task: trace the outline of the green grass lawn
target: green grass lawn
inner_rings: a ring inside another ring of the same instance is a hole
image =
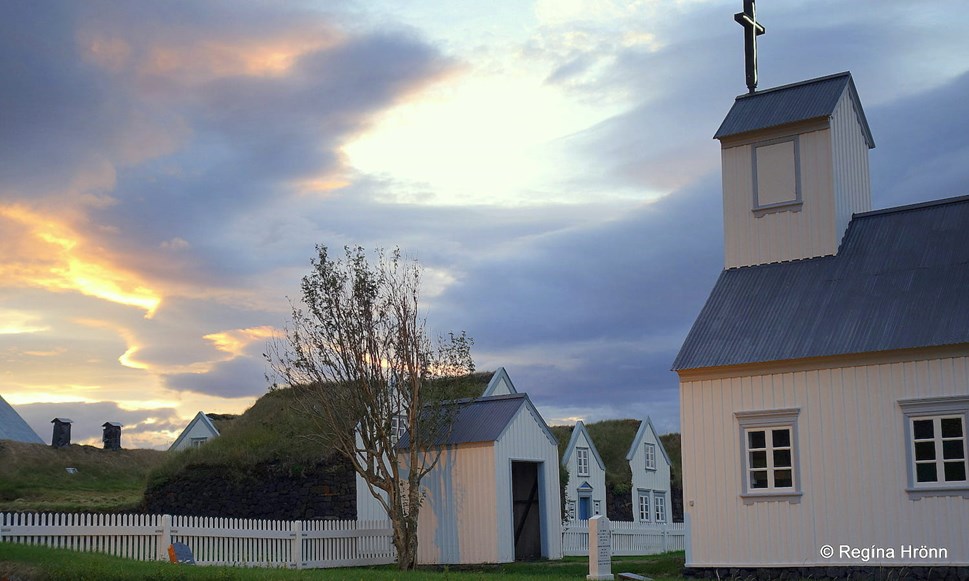
[[[164,452],[153,450],[105,450],[91,446],[73,445],[57,449],[41,444],[31,444],[9,441],[0,441],[0,511],[22,511],[26,510],[63,512],[100,511],[127,511],[135,508],[141,503],[148,473],[161,464],[167,456]],[[74,473],[68,473],[67,468],[74,468]]]
[[[108,581],[133,579],[158,580],[290,580],[337,580],[414,581],[423,580],[446,581],[483,581],[491,578],[512,581],[572,580],[583,579],[588,572],[587,559],[572,557],[561,560],[486,566],[443,568],[425,568],[415,571],[401,572],[390,566],[378,567],[310,570],[252,569],[221,567],[197,567],[158,562],[143,562],[127,560],[94,553],[85,553],[0,542],[0,579],[10,578],[25,581],[76,581],[87,580]],[[616,557],[613,561],[613,573],[632,572],[650,577],[657,581],[681,580],[680,573],[683,566],[683,552],[643,557]]]

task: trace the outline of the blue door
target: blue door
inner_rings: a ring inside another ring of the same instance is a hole
[[[579,520],[588,520],[590,517],[591,509],[590,511],[591,499],[588,497],[579,498],[579,514],[578,516]]]

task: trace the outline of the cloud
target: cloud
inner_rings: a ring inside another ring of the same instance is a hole
[[[98,402],[90,403],[70,402],[68,403],[44,403],[22,404],[16,406],[18,412],[45,442],[50,442],[52,431],[51,420],[56,417],[67,417],[73,421],[71,428],[72,443],[91,445],[101,448],[102,425],[106,422],[119,422],[125,425],[122,430],[122,446],[126,448],[147,447],[167,448],[187,423],[178,417],[174,408],[165,408],[126,410],[111,402]]]

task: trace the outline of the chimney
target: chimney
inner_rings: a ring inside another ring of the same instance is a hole
[[[53,424],[52,447],[59,448],[69,446],[71,442],[71,428],[72,420],[68,418],[55,418],[50,422]]]
[[[103,443],[103,448],[107,450],[117,450],[121,449],[121,434],[122,424],[115,422],[107,422],[102,425],[103,429],[103,435],[102,439]]]

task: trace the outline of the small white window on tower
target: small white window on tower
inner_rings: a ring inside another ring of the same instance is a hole
[[[799,151],[799,142],[797,136],[763,142],[752,146],[754,210],[768,209],[801,203]]]

